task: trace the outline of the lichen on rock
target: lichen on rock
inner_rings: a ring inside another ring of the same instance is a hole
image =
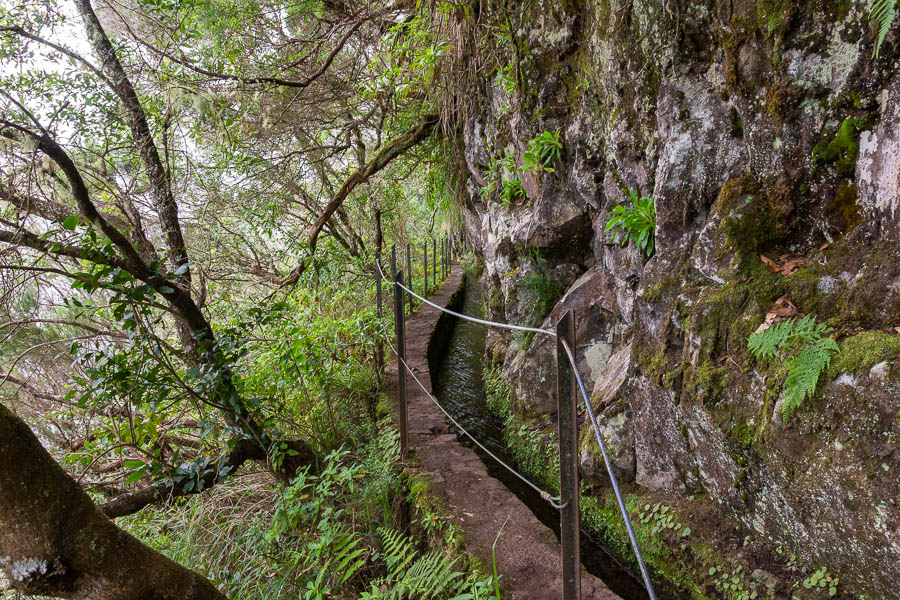
[[[514,15],[530,55],[525,66],[528,91],[499,115],[493,102],[475,105],[465,120],[462,148],[474,190],[486,157],[485,135],[519,150],[541,130],[561,131],[565,158],[529,188],[528,201],[506,207],[494,197],[470,194],[462,216],[486,270],[482,280],[493,317],[523,324],[533,301],[523,290],[521,278],[543,274],[563,282],[565,292],[540,325],[551,329],[565,309],[575,309],[579,355],[620,478],[635,496],[659,497],[690,512],[701,502],[707,521],[693,527],[691,537],[714,549],[728,528],[740,528],[752,543],[767,548],[753,556],[793,553],[801,567],[827,567],[841,578],[841,592],[888,598],[900,583],[897,526],[896,486],[885,482],[899,467],[898,327],[900,319],[900,87],[897,44],[886,44],[878,61],[872,59],[863,0],[823,3],[751,0],[707,3],[689,0],[677,9],[662,0],[600,0],[547,7],[516,6]],[[841,347],[815,393],[788,422],[774,421],[785,375],[783,365],[762,366],[746,351],[746,337],[762,323],[769,308],[781,295],[789,297],[801,315],[812,314],[836,330]],[[504,367],[519,418],[534,418],[555,412],[553,340],[508,336]],[[648,260],[632,247],[616,245],[604,227],[612,208],[626,201],[629,187],[652,197],[656,208],[656,254]],[[759,563],[748,553],[741,564],[778,582],[768,587],[786,595],[794,577],[781,559]],[[583,476],[599,489],[606,486],[595,440],[583,430],[580,459]],[[803,268],[787,276],[770,271],[759,256],[804,258]],[[678,554],[701,587],[711,585],[703,559]],[[498,92],[492,82],[467,91],[472,98],[493,98]],[[481,39],[499,55],[512,50]]]

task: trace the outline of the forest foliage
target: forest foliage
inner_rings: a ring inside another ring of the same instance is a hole
[[[34,430],[42,443],[106,514],[146,543],[211,580],[230,597],[283,597],[391,597],[438,576],[447,584],[432,588],[428,597],[486,597],[494,585],[467,561],[453,533],[433,526],[436,508],[429,508],[427,526],[396,460],[396,433],[384,416],[376,344],[391,325],[374,310],[374,257],[392,244],[421,246],[457,226],[437,111],[436,72],[449,44],[439,25],[452,4],[414,11],[381,3],[180,1],[108,2],[42,0],[0,3],[0,399]]]

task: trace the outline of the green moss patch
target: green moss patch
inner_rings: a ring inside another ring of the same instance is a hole
[[[900,335],[874,332],[864,332],[847,338],[839,343],[840,347],[840,353],[836,355],[826,373],[826,377],[832,379],[841,373],[852,373],[861,376],[878,363],[895,358],[900,354]]]
[[[853,118],[847,118],[842,123],[836,135],[830,139],[822,139],[813,149],[811,158],[814,166],[819,167],[832,164],[837,174],[846,177],[854,176],[859,149],[859,140],[861,132],[866,128],[865,120]]]

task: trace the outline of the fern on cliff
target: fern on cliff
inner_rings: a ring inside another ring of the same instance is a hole
[[[870,0],[869,5],[869,14],[871,19],[877,28],[877,34],[874,55],[877,59],[879,55],[881,47],[891,27],[896,16],[897,0]]]
[[[781,410],[785,419],[799,407],[806,396],[813,397],[820,375],[829,365],[833,354],[839,351],[837,343],[830,337],[831,329],[824,324],[817,324],[812,314],[800,319],[790,319],[766,329],[751,334],[748,339],[748,349],[757,359],[770,360],[780,353],[786,356],[799,349],[788,364],[788,374],[785,381],[785,400]]]

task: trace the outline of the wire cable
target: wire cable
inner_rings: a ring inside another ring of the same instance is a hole
[[[603,437],[582,379],[575,362],[574,354],[565,339],[561,338],[562,345],[571,364],[582,396],[598,443],[600,447],[620,511],[624,519],[628,535],[636,557],[643,579],[651,600],[656,600],[656,596],[633,529],[622,494],[618,485]]]
[[[482,450],[498,463],[518,478],[535,491],[546,501],[557,510],[564,508],[569,503],[559,504],[560,498],[552,495],[548,492],[538,487],[523,475],[517,471],[498,457],[487,448],[461,425],[437,400],[425,387],[409,366],[404,359],[400,358],[394,346],[388,341],[388,345],[403,365],[405,369],[412,377],[421,389],[429,398],[458,429]]]
[[[391,284],[395,283],[404,290],[421,301],[443,312],[465,320],[477,323],[491,327],[503,328],[512,330],[539,333],[553,337],[557,337],[554,331],[537,328],[495,322],[476,318],[459,313],[440,306],[419,295],[401,283],[385,277],[382,268],[376,260],[376,265],[383,280]]]
[[[607,449],[582,378],[576,363],[574,355],[566,340],[561,338],[563,347],[574,372],[584,403],[610,478],[619,509],[623,517],[628,535],[636,557],[644,583],[651,600],[656,600],[655,592],[639,547],[636,537]],[[463,428],[438,402],[428,391],[388,341],[388,344],[420,387],[438,408],[468,437],[485,452],[536,491],[553,506],[559,510],[568,504],[558,505],[560,498],[551,496],[533,484],[529,480],[499,459]],[[554,331],[495,322],[464,315],[440,306],[420,296],[401,283],[385,277],[380,264],[376,259],[375,264],[383,281],[395,284],[421,301],[443,312],[468,321],[492,327],[545,334],[552,337],[558,337]]]

